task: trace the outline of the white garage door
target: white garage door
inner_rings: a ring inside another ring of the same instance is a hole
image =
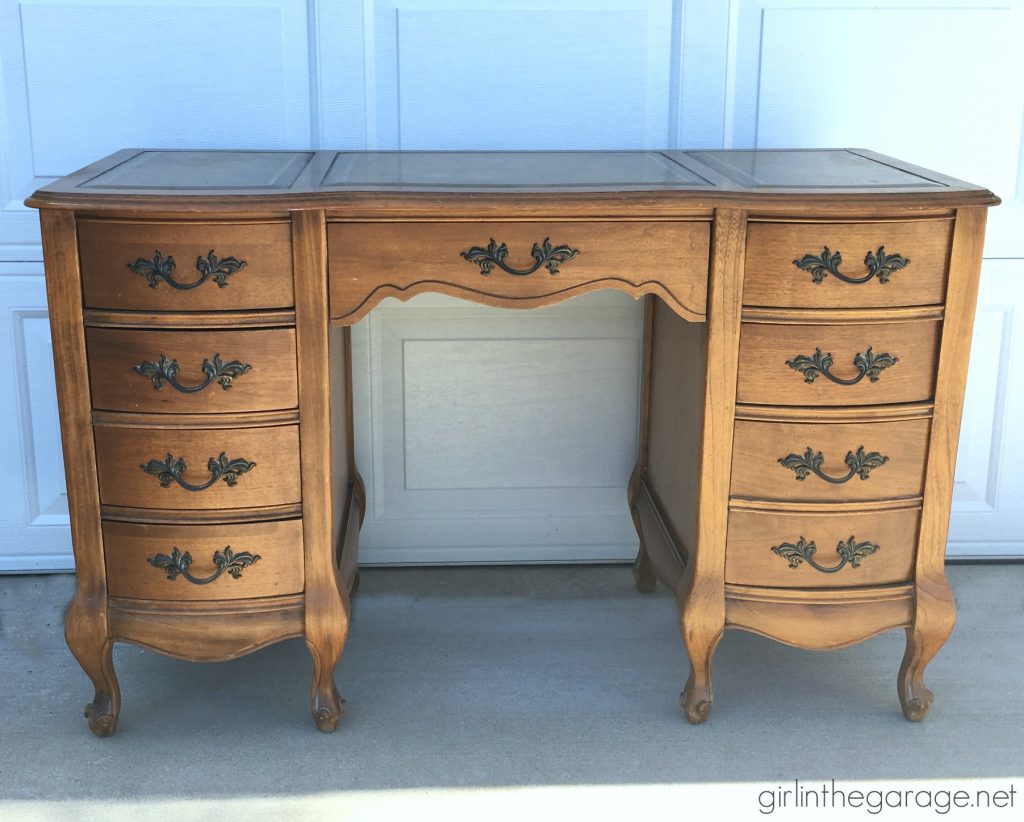
[[[0,412],[7,428],[0,454],[0,570],[69,569],[71,565],[36,216],[20,203],[35,187],[122,146],[387,149],[864,146],[988,186],[1005,200],[991,215],[949,545],[952,556],[1023,555],[1024,538],[1014,526],[1024,515],[1024,426],[1024,381],[1011,379],[1024,365],[1019,312],[1024,307],[1024,3],[990,2],[807,0],[546,0],[352,0],[318,3],[305,0],[23,0],[0,0]],[[583,561],[628,558],[636,548],[623,494],[636,449],[640,307],[622,294],[599,293],[536,312],[497,311],[427,294],[408,304],[385,304],[354,330],[360,463],[370,494],[362,557],[369,562]]]

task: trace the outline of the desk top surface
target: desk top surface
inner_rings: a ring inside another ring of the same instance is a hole
[[[171,150],[125,149],[42,188],[28,200],[28,205],[96,205],[182,198],[320,200],[374,192],[386,195],[491,194],[621,194],[632,192],[654,195],[682,194],[697,199],[753,194],[799,196],[830,194],[914,196],[988,205],[998,201],[988,190],[863,149],[644,151],[427,152],[419,151],[369,152],[331,151]]]

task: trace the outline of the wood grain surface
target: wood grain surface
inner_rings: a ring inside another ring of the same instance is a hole
[[[896,222],[820,223],[751,223],[748,233],[744,303],[754,306],[805,307],[869,307],[941,304],[944,298],[953,221],[946,219]],[[816,283],[811,273],[793,264],[807,255],[821,257],[825,248],[842,258],[836,270],[852,279],[864,278],[870,273],[864,259],[869,252],[876,255],[881,247],[886,255],[898,254],[909,261],[904,268],[892,272],[884,283],[877,275],[862,283],[848,283],[828,272]]]
[[[202,601],[267,597],[302,593],[304,580],[301,519],[239,524],[193,525],[144,525],[106,521],[103,526],[108,586],[111,596],[157,600]],[[178,573],[172,580],[162,568],[150,562],[161,555],[170,557],[175,549],[190,555],[189,574],[198,579],[205,579],[219,573],[213,557],[229,548],[237,557],[242,551],[259,558],[240,570],[236,579],[227,568],[210,583],[197,584]]]
[[[835,510],[808,512],[785,512],[734,510],[730,513],[726,566],[726,581],[732,584],[795,588],[817,588],[848,587],[904,582],[912,578],[919,514],[917,507],[891,510]],[[794,567],[771,549],[786,544],[796,544],[801,537],[816,544],[815,560],[824,567],[834,567],[841,562],[836,545],[853,537],[856,544],[868,542],[878,545],[877,552],[862,559],[856,568],[850,562],[835,573],[823,573],[804,561]]]
[[[328,236],[332,319],[354,322],[385,296],[409,297],[423,291],[434,291],[486,303],[535,307],[601,288],[621,289],[635,297],[655,292],[678,313],[694,321],[705,315],[710,229],[707,221],[538,222],[534,221],[481,223],[329,223]],[[516,270],[528,270],[538,261],[531,254],[534,245],[568,246],[578,254],[557,264],[557,274],[543,265],[529,275],[515,276],[495,265],[489,274],[483,274],[479,264],[461,256],[474,248],[486,249],[492,240],[507,247],[506,265]]]
[[[135,412],[153,412],[187,414],[236,413],[296,408],[298,404],[294,329],[287,328],[243,331],[186,329],[166,331],[89,328],[86,333],[93,404],[96,409]],[[167,368],[159,368],[161,361],[178,363],[173,384],[158,375],[167,373]],[[227,369],[214,368],[217,356]],[[200,390],[180,391],[175,385],[190,389],[206,385]],[[221,374],[228,374],[227,385],[222,384]],[[147,375],[158,374],[157,380]]]
[[[748,499],[832,502],[887,499],[920,495],[923,491],[925,458],[930,421],[926,418],[905,421],[832,424],[805,422],[761,422],[737,420],[735,431],[731,495]],[[828,482],[812,470],[805,470],[803,480],[799,473],[779,461],[795,456],[789,463],[804,467],[820,454],[822,458],[818,471],[834,480],[849,478],[840,483]],[[858,450],[868,457],[877,453],[876,465],[856,474]],[[810,460],[803,460],[809,449],[812,453]]]
[[[185,520],[190,509],[223,509],[285,504],[300,501],[298,426],[293,425],[226,430],[156,428],[143,430],[98,424],[95,428],[101,501],[105,504],[141,508],[170,509],[181,511]],[[173,460],[184,459],[186,463],[183,480],[198,487],[209,481],[212,475],[207,463],[222,454],[229,460],[241,459],[254,464],[251,470],[240,474],[232,486],[222,477],[203,490],[191,492],[172,480],[163,488],[160,478],[141,469],[152,461],[164,462],[169,454]]]
[[[744,322],[741,335],[737,397],[740,402],[775,405],[826,406],[912,402],[930,400],[933,395],[940,323],[933,321],[890,323],[833,324],[823,315],[820,325],[781,325]],[[897,359],[895,364],[879,372],[877,382],[865,377],[853,385],[836,384],[822,375],[807,383],[805,375],[787,364],[799,356],[812,357],[818,352],[832,355],[831,373],[841,379],[856,379],[860,372],[854,363],[858,355],[866,355],[870,348],[875,356],[888,354]]]
[[[82,219],[78,224],[85,305],[89,308],[184,311],[209,311],[288,307],[294,304],[291,268],[289,223],[285,222],[233,223],[157,222],[129,222]],[[174,288],[161,278],[153,288],[146,277],[128,268],[140,260],[153,261],[157,252],[174,260],[173,280],[186,286],[199,281],[203,275],[196,265],[212,251],[219,261],[232,257],[245,263],[244,267],[225,278],[226,285],[220,287],[212,276],[200,285],[184,290]]]

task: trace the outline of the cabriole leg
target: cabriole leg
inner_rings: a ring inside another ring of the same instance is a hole
[[[105,737],[112,735],[116,729],[120,708],[120,691],[112,660],[113,640],[107,635],[105,621],[95,619],[96,612],[85,609],[75,600],[69,609],[65,629],[65,634],[68,645],[79,664],[92,681],[95,689],[94,700],[86,706],[84,715],[88,721],[90,729],[96,736]]]
[[[316,636],[308,632],[306,642],[312,658],[313,668],[311,703],[311,711],[318,728],[323,732],[332,732],[336,729],[345,709],[345,702],[341,698],[334,681],[334,674],[347,638],[349,619],[347,596],[343,609],[334,631],[321,632]]]
[[[712,666],[714,654],[723,632],[720,626],[702,624],[699,620],[699,614],[689,613],[684,609],[681,618],[681,630],[691,668],[689,676],[679,699],[680,704],[688,721],[692,724],[701,724],[708,718],[713,701]]]
[[[926,596],[919,587],[914,624],[906,629],[906,647],[897,682],[899,698],[904,715],[909,721],[920,721],[927,715],[934,698],[933,693],[924,685],[924,670],[946,641],[955,624],[955,605],[949,586],[943,581],[946,596],[940,597]]]

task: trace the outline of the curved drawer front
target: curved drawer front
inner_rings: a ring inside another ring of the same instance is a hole
[[[733,510],[729,516],[726,558],[726,582],[743,585],[794,588],[846,587],[898,583],[911,580],[918,528],[919,508],[854,512],[804,513]]]
[[[786,325],[767,323],[744,322],[741,331],[737,396],[738,402],[771,405],[814,406],[856,405],[926,401],[932,399],[940,323],[936,320],[918,320],[909,322],[818,325]]]
[[[219,223],[137,223],[81,219],[78,224],[79,249],[85,307],[94,308],[169,311],[210,311],[289,307],[294,304],[291,256],[290,223],[278,222],[243,224]]]
[[[901,421],[848,423],[798,423],[739,420],[735,424],[731,495],[735,497],[759,500],[830,502],[879,500],[920,495],[923,491],[925,459],[930,424],[927,418]]]
[[[137,412],[204,413],[258,411],[296,408],[297,404],[295,333],[293,329],[230,331],[143,331],[97,328],[86,330],[93,407],[98,409]]]
[[[144,525],[105,521],[103,531],[108,590],[111,595],[155,600],[198,601],[265,597],[300,593],[303,589],[303,548],[301,519],[257,523],[218,525]]]
[[[952,231],[951,219],[909,222],[788,224],[752,222],[748,227],[744,303],[751,306],[808,308],[819,307],[846,307],[853,308],[942,304],[944,299]]]
[[[457,296],[475,294],[514,300],[529,300],[570,293],[592,281],[605,281],[600,287],[640,287],[654,279],[665,284],[668,290],[659,293],[701,317],[706,309],[710,229],[708,222],[636,222],[402,223],[332,223],[327,226],[332,318],[359,316],[367,310],[367,297],[394,296],[410,291],[439,291]]]
[[[101,502],[108,505],[155,509],[198,510],[242,508],[298,503],[300,497],[298,425],[235,429],[175,429],[135,428],[95,425],[95,433]]]

